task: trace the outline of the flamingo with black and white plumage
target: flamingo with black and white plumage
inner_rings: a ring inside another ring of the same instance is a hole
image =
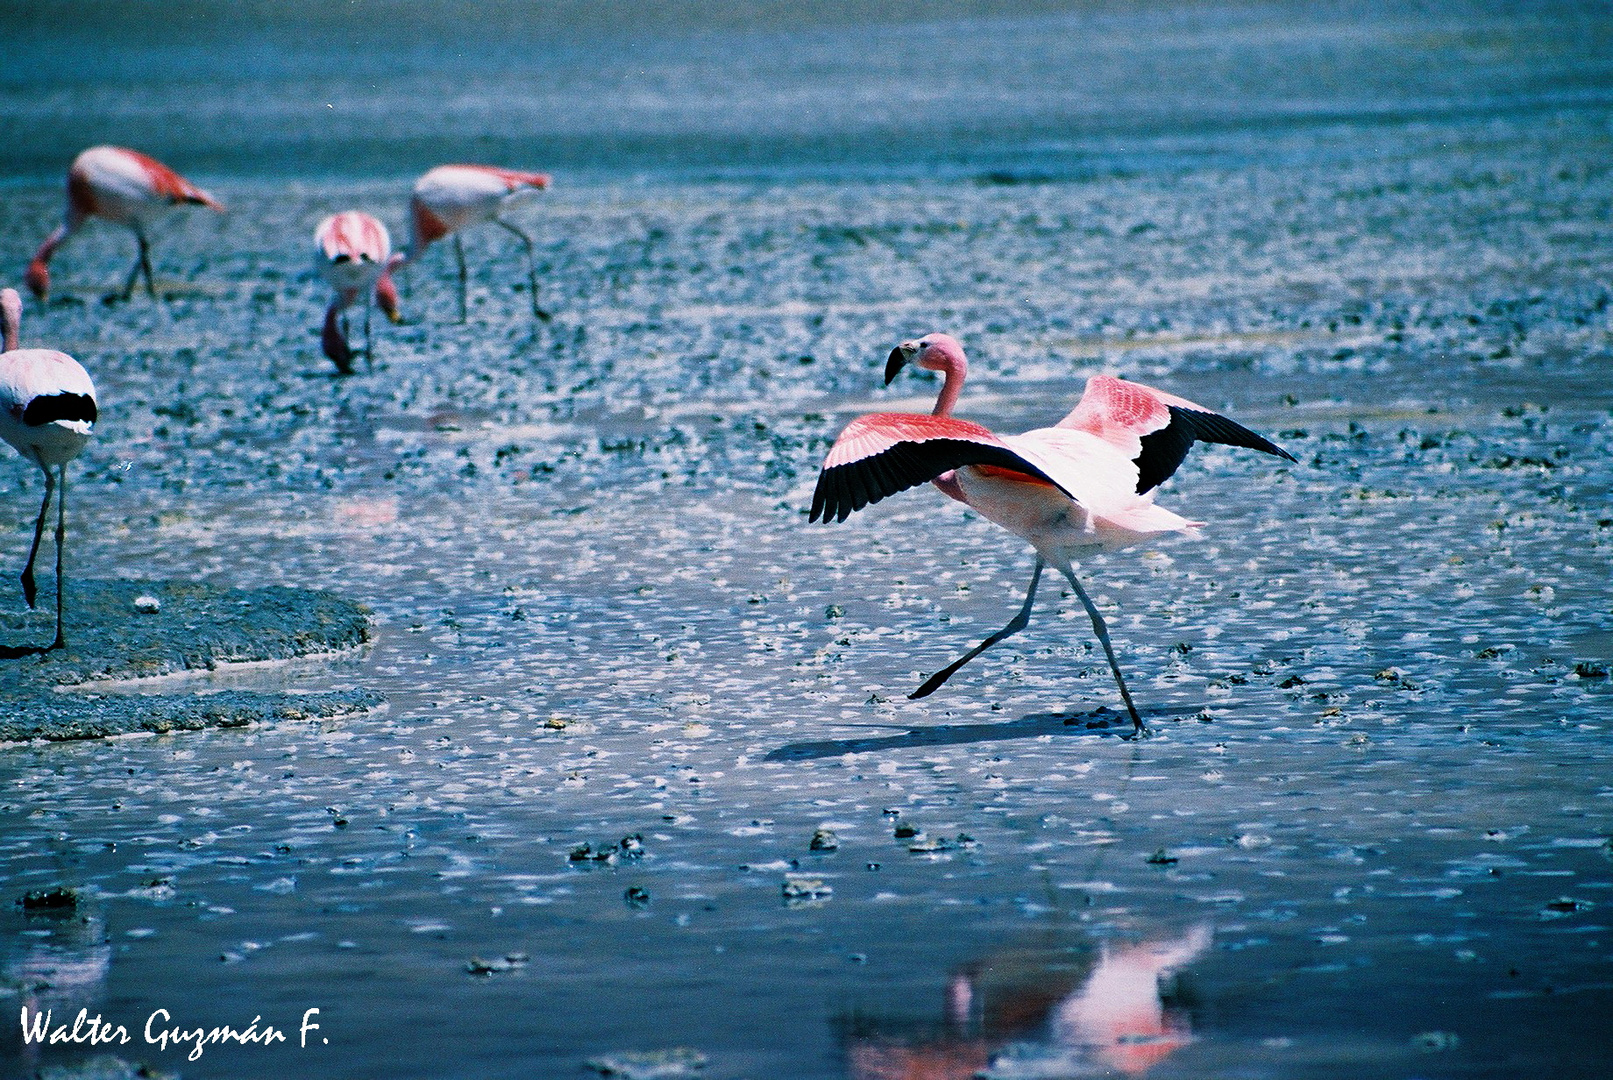
[[[1204,407],[1147,386],[1104,375],[1092,377],[1076,407],[1055,426],[1015,435],[997,435],[985,427],[951,416],[968,369],[962,345],[947,334],[932,334],[900,344],[889,355],[885,375],[887,385],[910,363],[945,376],[933,414],[877,413],[853,419],[830,449],[817,482],[809,520],[843,521],[854,511],[926,481],[1033,545],[1037,555],[1026,599],[1019,613],[1002,629],[923,683],[910,697],[927,697],[968,661],[1027,626],[1042,573],[1050,564],[1070,582],[1091,620],[1137,734],[1146,732],[1117,662],[1105,622],[1075,574],[1073,561],[1088,555],[1118,550],[1169,532],[1196,535],[1200,525],[1155,504],[1155,488],[1174,473],[1195,441],[1250,448],[1293,461],[1292,455],[1260,435]]]
[[[35,606],[36,590],[34,567],[53,495],[57,499],[56,546],[56,637],[46,651],[64,647],[66,484],[66,465],[80,454],[90,438],[98,413],[95,389],[85,369],[74,358],[55,350],[18,348],[22,302],[15,288],[0,290],[0,322],[3,326],[4,351],[0,353],[0,437],[41,470],[45,480],[45,488],[26,565],[20,578],[28,607]]]
[[[459,281],[460,323],[468,319],[468,274],[461,236],[462,229],[485,222],[494,222],[520,239],[525,248],[533,315],[544,322],[552,318],[539,304],[533,239],[525,230],[501,216],[503,210],[530,192],[549,188],[550,175],[489,166],[460,164],[438,166],[421,176],[414,186],[411,199],[411,242],[404,263],[415,262],[430,244],[452,234]]]
[[[393,323],[399,321],[398,297],[391,273],[403,257],[392,253],[387,229],[377,218],[359,211],[348,211],[325,217],[315,230],[317,268],[336,293],[326,313],[321,336],[322,349],[343,375],[352,373],[353,350],[350,345],[345,311],[362,296],[365,302],[365,361],[372,359],[370,318],[372,304],[378,304]]]
[[[123,147],[97,146],[82,151],[69,168],[67,179],[67,203],[63,222],[43,241],[27,268],[26,282],[41,303],[48,298],[50,279],[48,264],[56,250],[92,216],[130,228],[137,238],[138,256],[117,298],[127,301],[142,274],[149,296],[156,297],[149,252],[148,227],[171,207],[182,204],[204,205],[223,213],[224,207],[218,200],[165,165],[144,154]]]

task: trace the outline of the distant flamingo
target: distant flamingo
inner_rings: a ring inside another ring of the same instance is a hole
[[[551,315],[540,307],[532,236],[499,215],[502,209],[524,193],[548,188],[550,181],[549,175],[480,165],[446,165],[433,168],[416,181],[411,201],[411,243],[405,262],[417,261],[429,244],[452,233],[460,287],[460,322],[468,319],[468,275],[460,232],[467,227],[491,220],[519,238],[525,248],[533,313],[539,320],[550,321]]]
[[[1005,437],[951,415],[966,376],[963,346],[946,334],[933,334],[897,345],[885,366],[888,385],[909,362],[945,375],[933,414],[874,413],[852,420],[831,448],[817,482],[809,520],[842,521],[853,511],[926,481],[1032,544],[1037,555],[1024,607],[1006,626],[921,685],[910,697],[927,697],[969,660],[1027,626],[1043,568],[1050,564],[1067,578],[1084,606],[1107,657],[1137,735],[1146,731],[1121,674],[1103,618],[1076,577],[1071,561],[1087,554],[1117,550],[1170,531],[1195,535],[1198,525],[1154,504],[1153,489],[1175,472],[1195,440],[1251,448],[1294,461],[1286,451],[1233,421],[1184,399],[1105,375],[1091,378],[1076,408],[1056,426]]]
[[[70,167],[67,180],[67,205],[64,220],[43,242],[27,268],[27,286],[42,302],[49,296],[49,261],[57,248],[92,216],[131,228],[138,241],[138,256],[118,299],[128,300],[139,277],[143,274],[148,294],[156,298],[146,227],[173,205],[183,203],[205,205],[221,212],[225,209],[215,198],[156,160],[130,149],[101,145],[81,151]]]
[[[399,319],[397,293],[390,271],[402,261],[402,256],[391,254],[389,234],[382,223],[370,215],[355,210],[328,216],[320,222],[315,233],[319,270],[337,293],[326,313],[322,334],[322,348],[341,374],[351,374],[353,352],[349,344],[344,311],[362,296],[365,300],[365,358],[371,359],[370,324],[371,296],[394,323]]]
[[[41,470],[45,478],[45,488],[28,560],[21,577],[25,600],[32,609],[36,595],[34,568],[52,495],[59,483],[55,537],[57,602],[55,639],[49,649],[64,648],[64,550],[66,505],[66,464],[78,456],[88,441],[98,414],[94,385],[83,367],[70,356],[49,349],[18,349],[22,301],[15,289],[0,290],[0,322],[3,326],[4,351],[0,353],[0,437]]]

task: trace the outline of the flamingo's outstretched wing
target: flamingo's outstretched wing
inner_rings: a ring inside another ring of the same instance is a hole
[[[1010,447],[986,427],[949,417],[881,412],[860,417],[850,423],[828,453],[815,490],[809,520],[843,521],[854,511],[959,468],[974,465],[992,466],[1019,473],[1064,490],[1043,468]]]
[[[1087,431],[1129,454],[1138,467],[1138,493],[1144,493],[1164,482],[1178,469],[1195,440],[1253,449],[1292,461],[1292,455],[1255,432],[1222,415],[1197,404],[1153,388],[1104,375],[1092,377],[1075,409],[1057,426]]]

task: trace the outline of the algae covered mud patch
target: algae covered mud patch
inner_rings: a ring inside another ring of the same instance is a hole
[[[280,587],[237,589],[174,581],[86,581],[72,584],[72,635],[69,648],[31,656],[25,644],[49,633],[43,615],[9,613],[0,617],[0,648],[24,654],[5,659],[7,679],[0,693],[0,741],[80,739],[139,732],[160,733],[214,727],[233,727],[268,720],[330,718],[375,709],[384,699],[372,692],[356,689],[303,694],[235,689],[203,694],[129,693],[130,681],[211,672],[234,665],[262,664],[357,649],[370,639],[370,618],[365,608],[329,593]]]

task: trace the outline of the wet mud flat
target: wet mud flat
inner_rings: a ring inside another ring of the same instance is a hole
[[[0,741],[61,740],[249,725],[277,719],[326,718],[370,710],[383,703],[379,695],[358,689],[307,695],[255,692],[159,693],[157,685],[178,689],[192,673],[281,664],[300,658],[336,654],[361,648],[369,636],[368,616],[363,607],[323,592],[276,587],[255,590],[229,589],[198,582],[90,581],[69,584],[74,632],[66,649],[36,652],[53,635],[54,625],[42,612],[0,614],[0,663],[5,663],[7,679],[0,693]],[[55,582],[49,579],[40,595],[53,603]]]
[[[385,712],[242,728],[0,748],[0,1004],[96,1014],[132,1032],[119,1056],[188,1076],[393,1075],[424,1059],[442,1076],[584,1075],[603,1066],[709,1076],[878,1077],[925,1062],[953,1076],[1601,1076],[1612,1010],[1613,434],[1609,130],[1600,113],[1566,106],[1545,122],[1510,116],[1229,134],[1215,155],[1159,169],[847,178],[592,177],[531,204],[548,326],[533,325],[514,247],[472,233],[472,319],[455,325],[451,256],[435,252],[408,275],[404,327],[377,327],[374,370],[335,379],[315,337],[326,296],[308,273],[305,239],[324,212],[355,205],[400,226],[409,177],[282,182],[206,177],[232,215],[175,217],[156,250],[161,302],[99,303],[133,254],[114,230],[87,231],[58,256],[60,298],[23,331],[75,354],[97,378],[104,419],[74,474],[74,568],[87,582],[139,576],[225,588],[327,589],[374,611],[371,646],[335,661],[198,677],[194,688],[240,693],[383,693]],[[1020,604],[1031,558],[1017,542],[927,490],[902,495],[831,528],[804,520],[818,462],[846,419],[871,409],[929,410],[936,386],[917,376],[879,387],[890,345],[944,328],[971,350],[960,415],[1010,431],[1056,421],[1096,371],[1123,374],[1226,412],[1289,448],[1297,465],[1201,447],[1159,498],[1208,524],[1204,541],[1168,540],[1083,567],[1154,737],[1129,742],[1105,663],[1075,598],[1046,591],[1030,626],[918,703],[903,695],[1005,621]],[[288,1044],[160,1049],[140,1033],[157,1009],[185,1027],[273,1023]],[[54,189],[39,184],[0,205],[0,243],[25,253],[56,212]],[[19,565],[39,493],[34,475],[10,465],[0,524]],[[17,1076],[89,1059],[89,1046],[25,1047],[7,1026],[0,1047]],[[10,902],[57,886],[77,890],[70,915]],[[311,1007],[321,1028],[304,1048],[296,1031]]]

